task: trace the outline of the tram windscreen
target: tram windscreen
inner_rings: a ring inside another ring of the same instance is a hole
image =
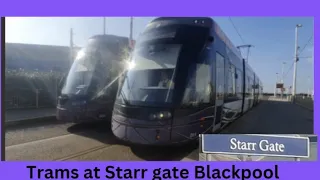
[[[172,92],[174,88],[174,73],[179,54],[181,48],[181,44],[145,44],[145,45],[138,47],[133,55],[134,69],[128,72],[124,83],[122,91],[123,95],[127,96],[129,101],[142,101],[152,103],[171,102],[172,98]]]
[[[71,95],[83,95],[88,96],[92,98],[102,96],[100,97],[105,97],[112,94],[110,91],[114,92],[114,87],[119,84],[116,82],[112,83],[113,79],[116,78],[116,74],[120,72],[114,70],[119,70],[119,55],[116,54],[107,47],[103,48],[99,48],[94,46],[88,46],[88,47],[80,51],[72,66],[70,70],[64,86],[62,90],[62,94]]]
[[[157,106],[162,105],[166,106],[173,103],[174,99],[174,95],[177,88],[176,83],[182,77],[177,72],[177,66],[188,66],[193,56],[193,51],[198,51],[199,48],[194,48],[194,46],[199,46],[199,44],[203,44],[205,35],[203,28],[188,26],[183,26],[178,26],[159,29],[151,30],[143,34],[136,46],[132,57],[132,61],[134,65],[132,69],[128,71],[119,94],[118,97],[118,102],[127,103],[138,105],[152,105]],[[190,57],[189,59],[184,57]]]

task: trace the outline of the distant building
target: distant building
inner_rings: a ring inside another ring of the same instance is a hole
[[[69,70],[71,60],[70,55],[70,48],[67,46],[38,45],[34,44],[7,43],[5,43],[5,65],[6,69],[21,69],[33,71],[33,70],[44,71],[51,71],[65,72]],[[81,49],[79,48],[74,48],[75,50],[74,55]]]

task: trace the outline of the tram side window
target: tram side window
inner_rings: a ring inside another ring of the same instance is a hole
[[[216,87],[216,97],[219,99],[221,99],[227,96],[228,86],[228,78],[226,78],[228,75],[228,70],[227,64],[224,57],[218,52],[216,52],[216,68],[215,66],[216,72],[216,83],[215,81]]]
[[[254,86],[255,95],[258,96],[259,94],[259,89],[260,91],[259,84],[258,82],[255,82],[255,86],[254,84],[255,88]]]
[[[256,81],[252,80],[251,91],[249,92],[253,95],[251,96],[255,96],[255,82]]]
[[[226,68],[227,66],[227,97],[231,97],[232,95],[232,79],[231,64],[229,63],[228,62]]]
[[[253,96],[255,96],[254,91],[254,86],[255,82],[254,79],[255,78],[251,79],[251,84],[250,89],[251,87],[250,92],[250,94]]]
[[[252,93],[253,81],[249,76],[248,79],[248,83],[249,81],[248,86],[248,96],[251,97],[252,95]]]
[[[247,96],[247,89],[248,83],[248,79],[245,75],[244,81],[245,81],[244,95],[246,98]]]
[[[246,77],[246,94],[245,92],[247,98],[248,97],[250,96],[250,86],[251,82],[250,84],[250,78],[248,77]]]
[[[236,97],[236,70],[234,65],[231,65],[231,71],[232,77],[231,75],[232,79],[232,96],[235,97]]]
[[[230,63],[228,63],[228,78],[227,76],[228,80],[228,97],[230,97],[231,98],[236,96],[236,82],[235,67]]]
[[[242,83],[243,85],[242,80],[243,76],[242,78],[242,73],[241,71],[237,69],[236,72],[236,90],[237,88],[236,93],[238,98],[242,99],[243,97],[242,90],[243,92],[242,87]]]

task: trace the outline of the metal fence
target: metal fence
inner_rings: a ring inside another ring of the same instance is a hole
[[[54,90],[50,92],[46,90],[36,89],[22,89],[24,88],[19,89],[19,93],[11,89],[6,88],[5,91],[5,105],[6,109],[11,109],[32,108],[54,107],[56,106],[58,94],[58,90]]]
[[[57,100],[61,87],[59,87],[62,76],[61,74],[52,72],[32,72],[10,71],[6,71],[5,80],[6,78],[4,90],[5,90],[5,95],[4,99],[5,103],[5,108],[8,109],[36,108],[49,107],[56,107]]]

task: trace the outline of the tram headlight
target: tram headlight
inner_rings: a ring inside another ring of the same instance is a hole
[[[164,118],[164,114],[163,113],[159,113],[157,117],[159,118],[157,119],[163,119]]]
[[[150,115],[150,119],[153,120],[158,119],[158,120],[171,118],[172,116],[173,115],[169,112],[160,112],[158,113],[152,114]]]

